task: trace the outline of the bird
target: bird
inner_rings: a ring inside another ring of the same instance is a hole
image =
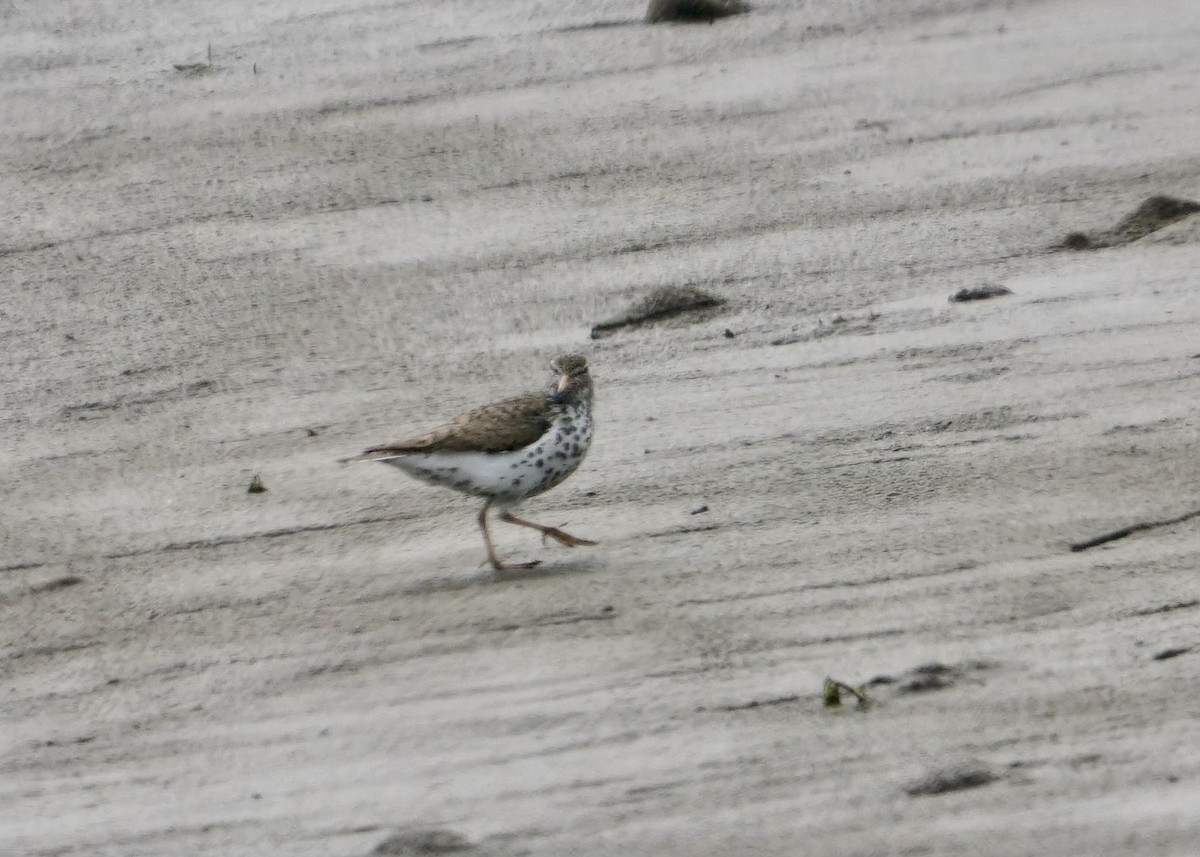
[[[460,414],[449,422],[415,437],[371,448],[341,462],[376,461],[391,465],[422,481],[486,500],[477,517],[487,552],[487,560],[496,572],[537,567],[541,560],[505,564],[496,553],[487,520],[490,509],[497,507],[500,521],[529,528],[568,547],[593,546],[598,542],[574,536],[559,529],[513,516],[511,509],[522,501],[556,487],[576,471],[589,450],[593,434],[593,385],[585,355],[565,354],[550,362],[555,378],[548,389],[492,403]]]

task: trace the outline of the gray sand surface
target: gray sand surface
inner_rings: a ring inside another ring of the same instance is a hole
[[[0,6],[0,339],[0,485],[0,855],[365,855],[401,830],[391,852],[416,854],[469,839],[476,855],[1197,855],[1200,841],[1200,518],[1078,551],[1070,545],[1121,527],[1200,510],[1200,232],[1192,221],[1124,247],[1078,253],[1045,251],[1068,232],[1105,230],[1152,193],[1200,198],[1200,5],[1193,0],[756,2],[752,13],[708,26],[643,26],[644,3],[61,0]],[[545,561],[537,571],[497,577],[484,565],[474,500],[414,482],[388,467],[335,461],[545,381],[548,359],[565,350],[588,353],[597,387],[597,440],[579,473],[521,513],[601,543],[570,551],[513,526],[495,530],[504,556]],[[589,339],[590,328],[663,285],[693,285],[729,300],[720,314]],[[869,710],[821,706],[826,676],[869,690]],[[1013,295],[952,305],[951,293],[991,282]]]

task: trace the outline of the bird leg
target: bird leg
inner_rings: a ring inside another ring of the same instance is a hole
[[[489,562],[496,571],[503,571],[513,569],[531,569],[540,564],[539,559],[523,563],[513,564],[507,564],[501,561],[496,554],[488,527],[487,514],[492,502],[488,501],[480,511],[478,519],[485,543]]]
[[[591,546],[598,544],[597,542],[573,536],[557,528],[539,524],[516,517],[507,511],[503,511],[499,516],[501,520],[507,523],[518,525],[537,530],[545,537],[549,537],[568,547]]]

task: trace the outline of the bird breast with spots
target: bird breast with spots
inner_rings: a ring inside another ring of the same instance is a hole
[[[511,504],[553,488],[574,472],[585,457],[592,439],[592,422],[590,408],[586,402],[561,409],[552,420],[548,431],[532,444],[516,450],[500,452],[442,452],[406,454],[383,460],[425,482],[493,500],[502,504]]]

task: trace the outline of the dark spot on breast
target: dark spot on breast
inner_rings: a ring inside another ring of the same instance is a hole
[[[554,458],[562,460],[567,458],[567,456],[565,452],[561,450],[554,452]]]
[[[535,466],[538,468],[543,468],[544,466],[544,458],[540,458],[536,461]]]
[[[572,454],[577,457],[581,455],[581,449],[578,443],[574,443],[571,450]]]
[[[517,477],[512,480],[512,487],[519,487],[524,477]]]
[[[543,453],[543,447],[540,443],[536,448],[535,452],[539,455]]]

